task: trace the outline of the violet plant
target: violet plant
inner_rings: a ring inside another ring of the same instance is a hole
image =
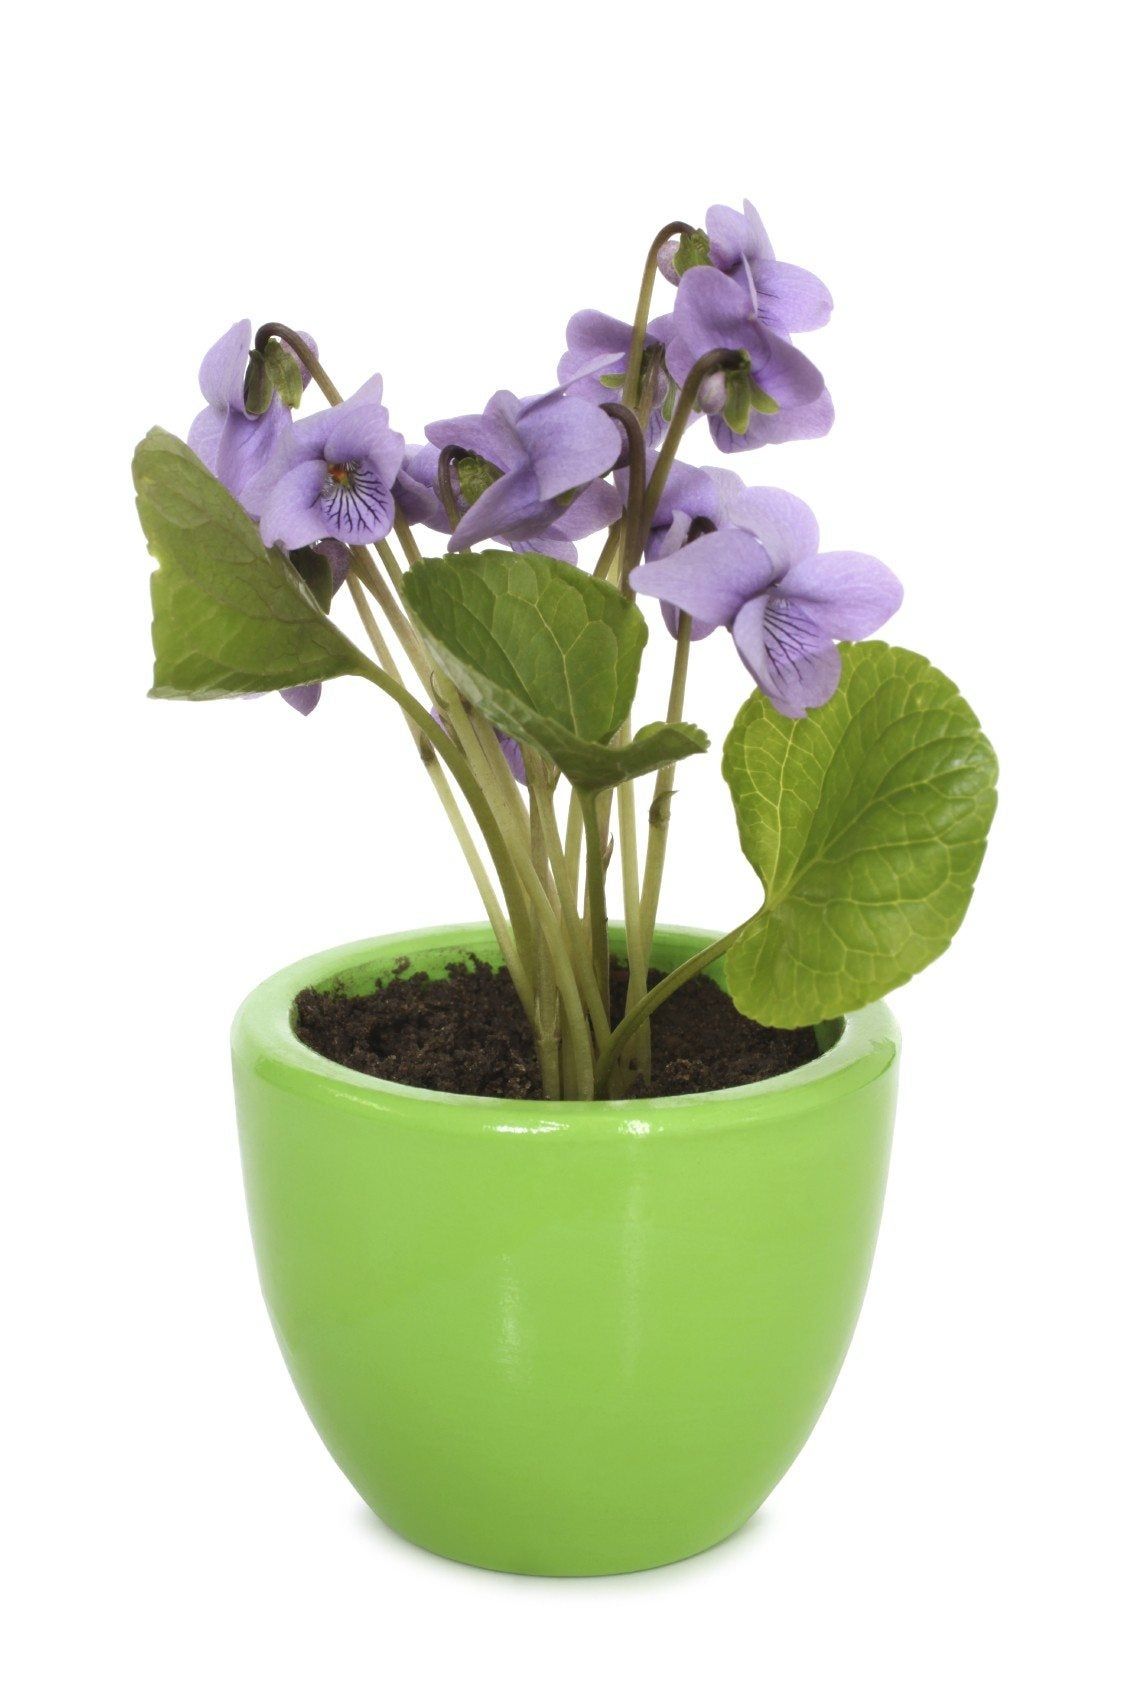
[[[473,877],[534,1036],[545,1097],[587,1099],[648,1091],[650,1017],[674,990],[721,957],[738,1010],[767,1024],[793,1028],[839,1017],[893,990],[946,949],[966,910],[994,809],[995,757],[969,705],[925,658],[870,638],[900,606],[902,588],[888,567],[865,553],[821,551],[816,518],[797,496],[677,459],[701,419],[725,455],[828,432],[834,411],[820,371],[791,339],[828,321],[831,296],[813,274],[777,260],[755,208],[711,207],[702,228],[672,222],[651,243],[632,323],[587,310],[570,320],[556,387],[532,399],[498,391],[480,412],[434,422],[415,448],[391,427],[378,375],[343,400],[308,337],[278,323],[237,323],[205,356],[200,380],[206,404],[184,442],[153,429],[136,450],[134,472],[140,518],[152,553],[156,697],[201,700],[275,691],[306,714],[326,682],[349,673],[370,681],[399,709]],[[707,749],[707,736],[682,718],[691,653],[716,632],[726,632],[755,685],[724,742],[723,766],[743,850],[763,889],[730,932],[648,986],[678,763]],[[648,626],[637,597],[656,599],[672,653],[668,701],[635,731],[631,723]],[[611,1019],[607,882],[614,838],[618,838],[628,983],[623,1016]],[[373,652],[366,655],[329,617],[334,594],[346,588]],[[671,312],[650,318],[657,274],[676,286]],[[645,838],[639,842],[635,784],[650,779]],[[605,531],[595,564],[579,566],[577,544]],[[414,527],[448,535],[446,553],[423,547]],[[310,382],[328,405],[296,420]]]

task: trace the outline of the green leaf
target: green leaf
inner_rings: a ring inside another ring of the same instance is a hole
[[[769,1024],[792,1028],[849,1012],[887,994],[931,962],[949,945],[967,909],[995,806],[996,758],[972,711],[951,682],[919,655],[877,641],[842,646],[843,674],[839,690],[828,704],[801,721],[784,719],[757,693],[743,705],[725,744],[723,772],[732,792],[743,850],[765,886],[765,906],[727,956],[728,986],[740,1012]]]
[[[373,677],[375,668],[323,613],[315,597],[281,551],[266,549],[252,520],[183,442],[156,428],[138,445],[133,464],[138,510],[151,552],[160,565],[151,579],[155,662],[153,695],[161,698],[212,699],[289,687],[350,674]]]
[[[405,596],[436,662],[495,726],[536,747],[582,789],[605,789],[706,748],[704,733],[689,725],[647,725],[625,746],[609,746],[632,705],[647,627],[639,610],[613,587],[574,566],[539,554],[489,550],[422,561],[405,578]]]

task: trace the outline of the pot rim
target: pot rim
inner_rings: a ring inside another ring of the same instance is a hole
[[[774,1121],[851,1095],[894,1065],[899,1053],[899,1027],[883,1000],[843,1016],[841,1033],[824,1053],[794,1070],[766,1080],[719,1090],[659,1097],[581,1101],[526,1101],[430,1090],[369,1076],[322,1056],[299,1041],[292,1027],[292,1005],[300,990],[367,965],[367,957],[474,952],[490,958],[498,952],[490,926],[485,922],[445,925],[383,935],[341,945],[295,961],[261,982],[239,1006],[232,1027],[233,1058],[251,1063],[259,1076],[290,1094],[324,1099],[328,1094],[369,1114],[418,1112],[429,1127],[519,1133],[552,1131],[602,1134],[615,1127],[638,1134],[733,1127],[736,1107],[742,1103],[745,1120]],[[687,943],[692,953],[721,933],[676,925],[657,925],[656,942]],[[623,941],[623,926],[610,924],[611,941]]]

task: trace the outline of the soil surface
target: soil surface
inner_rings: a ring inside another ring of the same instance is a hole
[[[295,999],[295,1030],[301,1041],[325,1057],[369,1075],[428,1089],[513,1099],[539,1099],[541,1092],[533,1039],[508,973],[478,961],[450,964],[441,980],[410,972],[408,961],[366,995],[350,996],[306,988]],[[653,1082],[636,1086],[634,1095],[658,1097],[732,1087],[788,1072],[817,1056],[819,1050],[813,1029],[776,1030],[741,1016],[724,990],[704,976],[685,984],[662,1005],[652,1022]],[[615,965],[611,979],[614,1024],[624,1006],[627,971]]]

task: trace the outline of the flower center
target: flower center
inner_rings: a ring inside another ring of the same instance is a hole
[[[366,461],[351,461],[327,463],[321,498],[323,509],[338,534],[350,534],[358,530],[370,530],[386,518],[389,497],[380,479]]]

